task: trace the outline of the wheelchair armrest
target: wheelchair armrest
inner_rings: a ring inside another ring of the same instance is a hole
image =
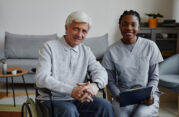
[[[53,103],[54,99],[53,98],[52,91],[46,88],[40,88],[35,85],[34,86],[36,90],[36,96],[40,95],[38,94],[38,90],[43,92],[49,95],[50,99],[51,110],[52,112],[52,117],[54,117],[54,108]]]
[[[51,96],[52,94],[52,93],[49,89],[45,88],[43,88],[35,87],[35,89],[39,90],[45,93],[46,93]]]
[[[103,98],[106,99],[106,92],[104,87],[103,89],[99,89],[102,90],[103,94]]]
[[[35,85],[34,84],[35,89],[43,92],[49,95],[50,96],[52,96],[52,91],[46,88],[40,88]]]

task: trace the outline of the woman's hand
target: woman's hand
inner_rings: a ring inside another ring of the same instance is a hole
[[[116,99],[119,103],[120,99],[120,93],[116,98]]]
[[[141,104],[143,104],[149,106],[153,104],[154,103],[154,99],[153,94],[152,92],[149,98],[142,101]]]

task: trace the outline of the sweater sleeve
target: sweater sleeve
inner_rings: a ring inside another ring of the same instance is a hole
[[[40,48],[39,55],[39,59],[37,67],[37,69],[35,77],[35,82],[37,87],[42,88],[46,88],[55,92],[67,95],[71,95],[71,94],[73,87],[60,81],[53,77],[52,72],[52,52],[50,47],[46,42],[46,45],[45,43],[41,49]]]
[[[96,58],[90,49],[89,49],[88,53],[89,57],[88,68],[88,72],[89,72],[93,82],[97,82],[98,83],[98,87],[101,89],[105,87],[107,84],[108,80],[107,73],[104,67],[97,61],[96,62]]]

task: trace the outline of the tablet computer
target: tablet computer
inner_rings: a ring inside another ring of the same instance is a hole
[[[146,87],[144,88],[132,89],[129,91],[122,92],[120,95],[120,99],[119,104],[120,102],[120,107],[123,107],[127,105],[137,104],[144,100],[145,99],[149,98],[152,90],[152,87]]]

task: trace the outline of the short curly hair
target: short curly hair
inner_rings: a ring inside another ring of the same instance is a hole
[[[139,22],[139,24],[141,24],[141,20],[140,16],[138,12],[133,10],[129,10],[128,12],[126,9],[120,17],[119,20],[118,24],[119,22],[119,26],[120,25],[123,17],[127,15],[133,15],[137,17]]]

